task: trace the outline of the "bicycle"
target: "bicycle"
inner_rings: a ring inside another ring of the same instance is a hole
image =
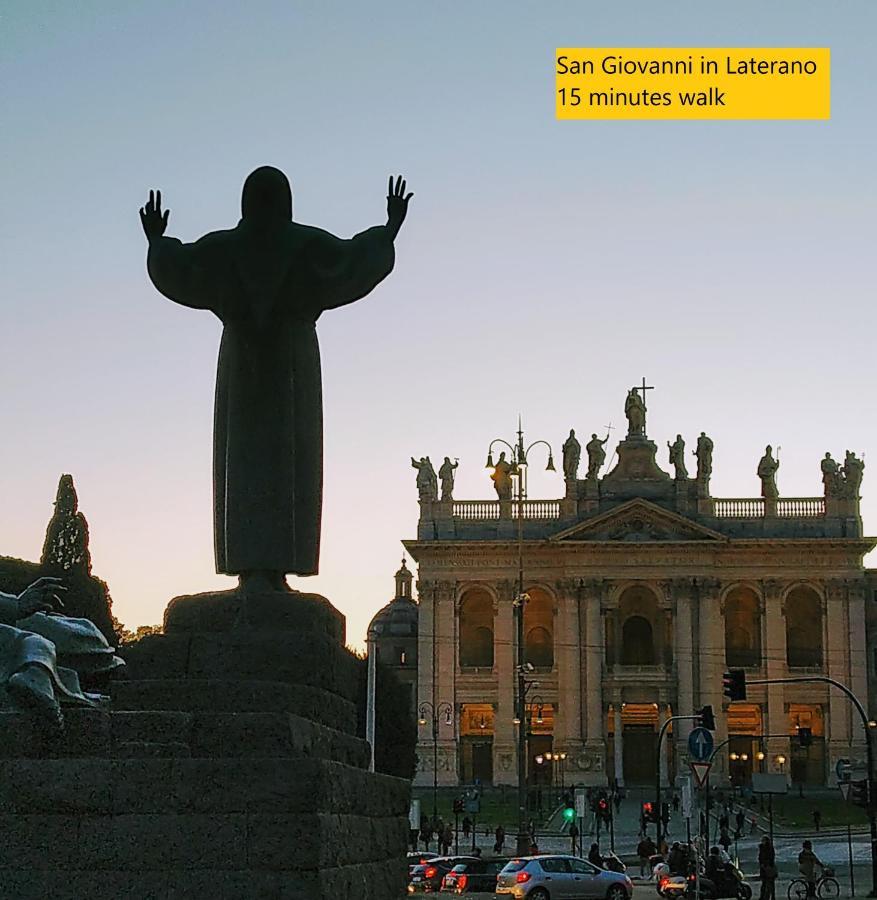
[[[816,882],[816,897],[820,900],[834,900],[840,895],[840,887],[838,882],[834,877],[834,869],[825,866]],[[791,881],[788,890],[788,900],[807,900],[813,896],[809,892],[809,886],[807,880],[799,877]]]

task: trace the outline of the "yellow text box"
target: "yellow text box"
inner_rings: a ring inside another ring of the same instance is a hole
[[[560,119],[830,119],[830,48],[558,48],[555,57],[556,93],[556,117]]]

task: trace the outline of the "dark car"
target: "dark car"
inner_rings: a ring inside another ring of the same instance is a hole
[[[453,856],[455,857],[436,857],[414,867],[411,871],[410,878],[407,890],[409,894],[422,893],[437,893],[440,889],[443,878],[454,866],[464,862],[473,861],[474,857]]]
[[[509,861],[509,858],[479,858],[460,863],[452,868],[444,877],[441,887],[441,892],[460,894],[470,892],[479,892],[492,893],[496,890],[497,876]]]
[[[425,864],[432,859],[437,858],[441,855],[433,852],[425,851],[421,852],[417,851],[411,851],[407,853],[408,872],[409,880],[413,871],[416,866]]]

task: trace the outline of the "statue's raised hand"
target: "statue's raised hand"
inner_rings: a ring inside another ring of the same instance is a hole
[[[52,577],[42,577],[25,589],[17,598],[19,619],[25,618],[37,612],[51,612],[64,605],[61,599],[61,593],[67,590],[60,579]]]
[[[407,215],[408,203],[414,193],[405,194],[406,182],[401,175],[396,178],[395,186],[393,176],[389,177],[387,204],[387,213],[388,217],[387,226],[394,239]]]
[[[148,240],[156,240],[163,235],[167,227],[169,214],[169,210],[161,211],[161,191],[149,191],[149,199],[146,205],[140,209],[140,216],[143,229]]]

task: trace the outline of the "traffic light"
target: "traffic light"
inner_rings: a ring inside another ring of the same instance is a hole
[[[809,727],[798,727],[797,732],[798,733],[799,745],[803,749],[812,745],[812,729]]]
[[[456,798],[453,802],[453,811],[455,816],[462,814],[464,810],[464,804],[462,798]]]
[[[611,815],[610,805],[607,799],[604,797],[599,799],[597,809],[597,813],[604,821],[608,822]]]
[[[868,808],[870,804],[870,797],[869,784],[867,779],[850,782],[850,801],[856,805],[864,808]]]
[[[563,813],[563,817],[565,821],[570,822],[576,818],[576,813],[574,800],[571,798],[566,798]]]
[[[655,823],[658,821],[656,808],[654,803],[648,801],[642,802],[642,816],[645,823]]]
[[[705,705],[701,710],[699,714],[702,727],[710,731],[716,731],[716,726],[712,705]]]
[[[745,671],[741,669],[734,669],[724,673],[723,678],[723,693],[732,702],[746,699],[746,680]]]

